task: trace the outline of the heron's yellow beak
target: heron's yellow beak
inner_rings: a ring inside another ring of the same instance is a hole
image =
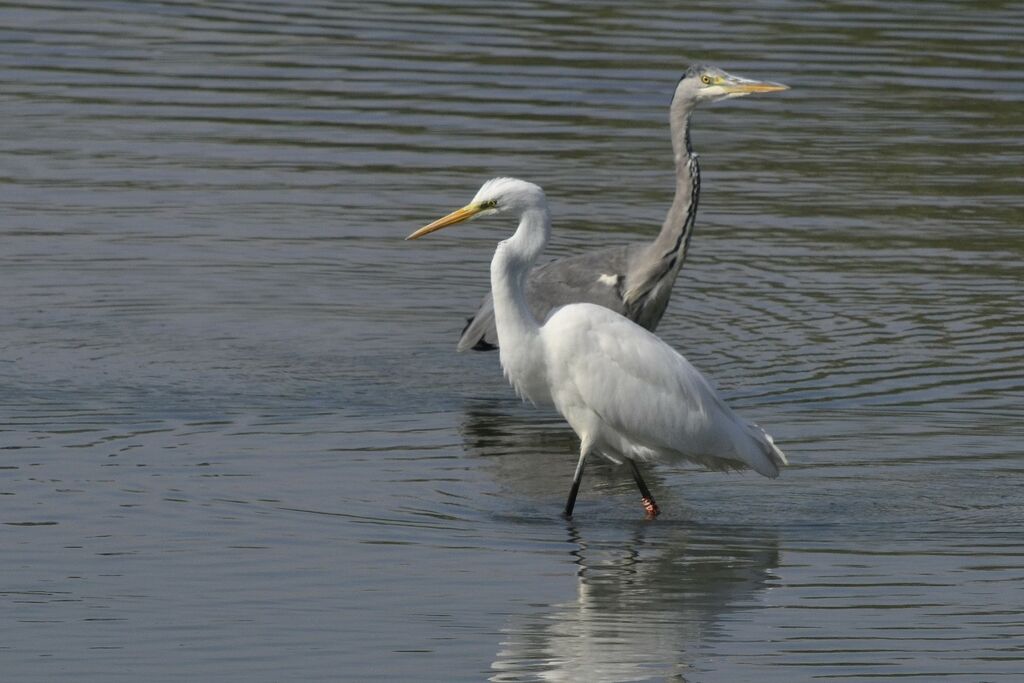
[[[745,79],[738,79],[734,82],[727,82],[720,85],[727,93],[744,94],[774,92],[788,90],[789,86],[779,83],[774,82],[756,81]]]
[[[467,205],[417,230],[406,238],[406,240],[414,240],[443,228],[462,222],[471,218],[482,211],[482,207],[473,205]]]

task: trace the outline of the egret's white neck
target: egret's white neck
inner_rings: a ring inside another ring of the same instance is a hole
[[[550,234],[550,218],[545,205],[524,210],[517,230],[512,237],[499,244],[491,263],[491,282],[495,319],[500,347],[500,360],[506,375],[521,395],[535,402],[549,402],[540,387],[545,385],[538,373],[543,374],[543,357],[539,341],[540,325],[529,308],[526,297],[525,288],[528,273],[547,244]]]

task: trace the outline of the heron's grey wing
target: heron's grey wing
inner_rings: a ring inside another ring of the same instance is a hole
[[[471,317],[467,319],[467,323],[462,332],[457,347],[457,351],[462,352],[468,350],[485,351],[497,349],[497,336],[494,319],[493,299],[491,293],[488,291],[476,313]]]
[[[623,299],[623,288],[633,247],[628,245],[601,249],[574,256],[558,259],[534,268],[528,278],[526,293],[531,309],[538,321],[544,321],[552,309],[571,303],[585,302],[597,304],[624,315],[628,314]],[[492,299],[489,292],[477,312],[468,322],[459,340],[458,351],[472,350],[491,350],[499,347],[495,325]]]

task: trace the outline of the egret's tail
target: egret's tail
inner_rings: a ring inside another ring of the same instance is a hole
[[[763,459],[758,464],[763,466],[754,465],[754,469],[760,473],[771,478],[778,477],[780,467],[788,465],[788,461],[783,451],[776,446],[773,438],[762,428],[754,423],[747,423],[747,431],[755,440],[760,448]]]
[[[773,437],[762,429],[761,431],[770,448],[769,457],[777,467],[788,465],[788,460],[784,452],[776,446]]]

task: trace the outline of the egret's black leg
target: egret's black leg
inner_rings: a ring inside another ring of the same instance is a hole
[[[587,451],[582,451],[577,465],[569,495],[564,512],[564,517],[571,518],[583,473],[585,461],[587,455]]]
[[[642,496],[642,502],[646,512],[647,519],[653,519],[661,512],[642,477],[638,467],[632,459],[627,459],[632,471],[633,476]]]

